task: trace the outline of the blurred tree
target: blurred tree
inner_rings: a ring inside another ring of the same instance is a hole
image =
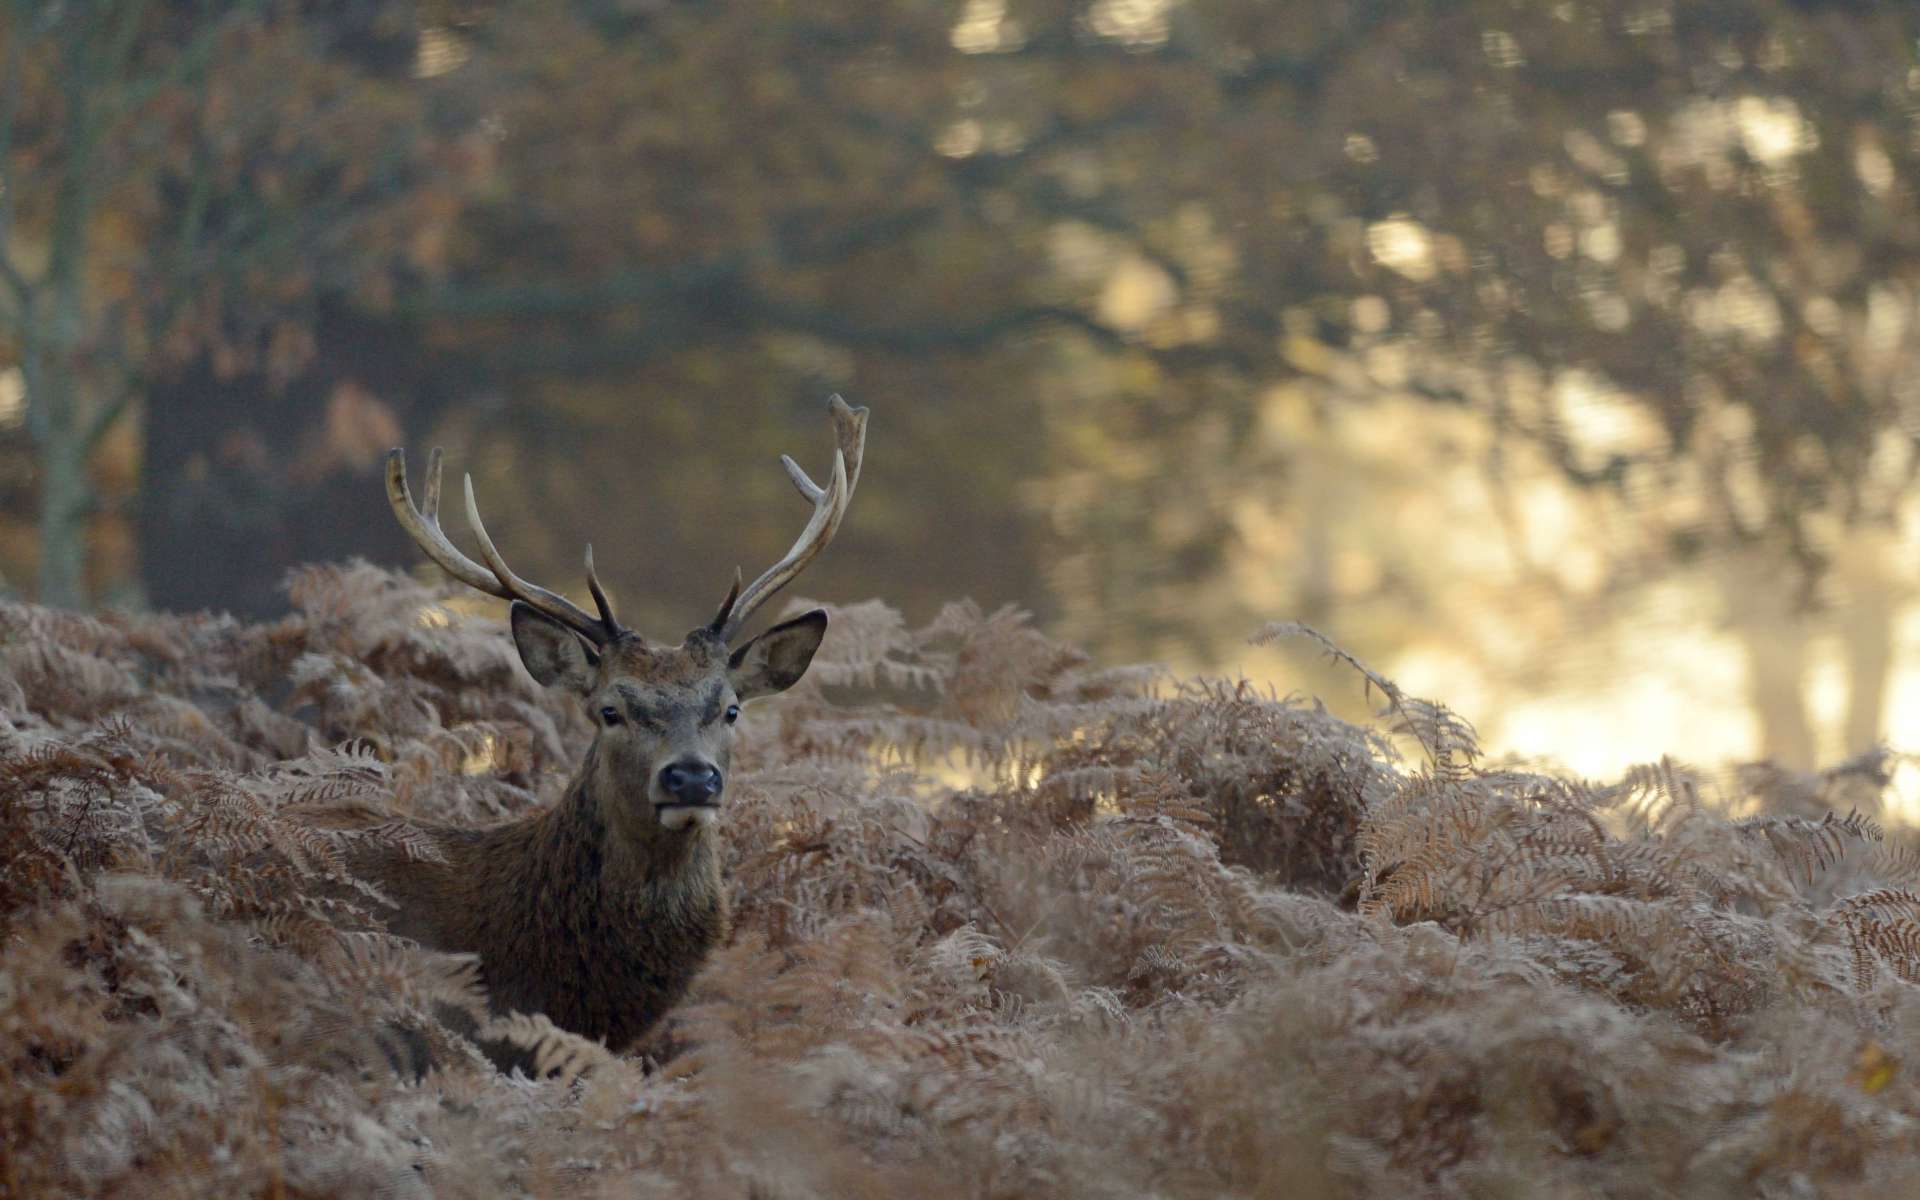
[[[1208,567],[1237,527],[1231,514],[1269,478],[1277,501],[1319,443],[1253,436],[1262,409],[1276,402],[1366,408],[1400,395],[1465,409],[1542,451],[1575,486],[1620,497],[1651,535],[1636,553],[1587,573],[1585,594],[1597,597],[1682,561],[1729,555],[1727,619],[1749,636],[1753,696],[1772,750],[1805,761],[1803,611],[1830,599],[1840,539],[1891,527],[1911,494],[1920,424],[1916,211],[1920,9],[1735,0],[1684,5],[1633,0],[1425,5],[1354,1],[1275,11],[1264,5],[979,5],[982,52],[1002,69],[979,120],[1006,133],[977,152],[996,161],[1023,211],[1051,211],[1056,263],[1091,262],[1081,303],[1129,328],[1120,373],[1089,381],[1087,357],[1114,358],[1095,338],[1061,366],[1089,403],[1055,410],[1064,444],[1097,444],[1096,463],[1159,462],[1139,482],[1154,502],[1061,500],[1056,509],[1085,540],[1061,562],[1090,627],[1168,628],[1166,579]],[[1289,611],[1322,604],[1331,555],[1308,555]],[[1884,672],[1865,671],[1856,687],[1854,730],[1874,729]],[[1861,583],[1864,643],[1887,642],[1881,583]],[[1403,607],[1406,563],[1364,572]],[[1756,569],[1783,604],[1754,606]],[[1244,619],[1184,624],[1236,637]]]
[[[491,132],[492,183],[450,240],[445,278],[400,300],[438,362],[465,365],[491,402],[455,411],[441,431],[475,467],[502,538],[562,579],[574,576],[581,541],[600,541],[602,570],[643,621],[686,622],[711,605],[738,561],[769,560],[786,547],[796,509],[775,457],[790,450],[807,462],[823,454],[821,407],[831,390],[875,407],[874,451],[857,520],[814,585],[839,592],[900,591],[902,563],[915,563],[901,600],[921,608],[966,591],[994,601],[1039,594],[1037,541],[1016,488],[1045,470],[1045,446],[1021,383],[1032,376],[1036,337],[1058,322],[1092,320],[1047,298],[1035,262],[1037,227],[1008,222],[938,147],[970,61],[951,48],[951,14],[936,6],[881,4],[833,15],[747,6],[649,7],[551,3],[495,9],[433,33],[448,93],[469,98]],[[928,553],[927,529],[941,529],[937,553]],[[606,547],[609,527],[627,544]]]
[[[1500,631],[1442,594],[1460,563],[1403,513],[1465,465],[1491,484],[1519,573],[1565,611],[1597,611],[1682,561],[1726,562],[1726,619],[1746,632],[1770,745],[1801,756],[1805,607],[1856,603],[1855,732],[1878,728],[1874,661],[1902,583],[1837,548],[1904,519],[1920,429],[1914,122],[1920,103],[1915,9],[1763,0],[1265,4],[1249,0],[862,0],[830,9],[555,0],[511,5],[358,1],[336,5],[128,7],[175,23],[139,25],[129,55],[158,66],[208,37],[205,64],[183,70],[99,146],[130,247],[259,240],[236,274],[224,249],[196,256],[170,338],[148,311],[181,255],[135,255],[117,327],[98,253],[77,276],[84,328],[112,330],[151,395],[141,536],[156,599],[263,607],[285,561],[403,551],[380,518],[378,484],[354,471],[395,430],[452,441],[519,562],[559,580],[588,536],[640,621],[693,616],[741,560],[773,556],[791,535],[775,452],[822,455],[817,405],[833,389],[875,406],[875,453],[859,511],[815,586],[927,604],[955,593],[1035,599],[1043,576],[1071,632],[1116,653],[1217,653],[1274,611],[1366,625],[1389,648],[1429,621],[1482,650]],[[14,163],[66,163],[69,117],[49,55],[29,54],[17,77]],[[7,28],[81,56],[110,45],[110,6],[19,6]],[[1519,472],[1541,463],[1636,532],[1561,553],[1589,528],[1528,510],[1560,503]],[[8,244],[34,249],[54,227],[53,172],[20,183],[45,194]],[[1382,465],[1396,438],[1433,438],[1397,470]],[[1362,480],[1396,498],[1362,518]],[[210,545],[226,571],[175,566]],[[1257,542],[1269,578],[1256,588],[1244,560]],[[1482,614],[1502,592],[1468,589]]]
[[[0,26],[0,327],[18,365],[18,401],[34,448],[38,509],[39,598],[67,606],[86,601],[89,523],[102,511],[94,473],[96,452],[130,407],[192,359],[223,380],[247,372],[276,384],[298,375],[313,354],[312,299],[321,289],[391,290],[393,268],[407,271],[411,240],[447,214],[417,187],[431,165],[423,159],[418,95],[407,86],[376,91],[345,62],[326,53],[322,30],[292,5],[240,0],[117,0],[61,5],[12,0]],[[201,428],[209,454],[238,453],[217,443],[239,431]],[[163,425],[187,414],[149,409],[149,425]]]
[[[1889,614],[1868,574],[1829,572],[1842,545],[1895,526],[1920,464],[1920,379],[1910,347],[1918,329],[1915,117],[1920,114],[1916,10],[1755,3],[1466,5],[1407,14],[1323,89],[1316,117],[1319,242],[1351,266],[1299,312],[1294,358],[1345,395],[1409,388],[1452,397],[1543,449],[1576,485],[1620,496],[1653,533],[1644,552],[1593,578],[1594,594],[1679,561],[1726,557],[1727,621],[1748,640],[1750,693],[1770,753],[1804,766],[1813,756],[1805,709],[1807,609],[1835,601],[1834,583],[1863,585],[1847,626],[1866,643],[1886,643]],[[1878,736],[1885,672],[1853,657],[1852,737]]]
[[[679,12],[589,4],[316,6],[298,22],[315,70],[334,73],[338,101],[437,129],[440,178],[388,177],[383,212],[418,212],[408,236],[363,224],[344,258],[358,273],[310,269],[280,317],[306,352],[288,364],[228,351],[235,338],[205,341],[150,378],[140,530],[151,599],[170,606],[270,611],[285,565],[364,552],[410,562],[372,478],[344,468],[369,463],[375,429],[454,441],[456,468],[474,466],[505,540],[557,580],[573,573],[580,541],[612,531],[632,544],[601,555],[608,579],[673,621],[708,605],[736,561],[777,555],[791,534],[777,452],[819,453],[820,404],[837,387],[884,410],[869,498],[844,565],[874,591],[898,577],[874,564],[921,556],[926,527],[950,531],[918,592],[923,603],[971,589],[999,599],[1036,593],[1035,554],[1014,490],[1045,463],[1031,415],[994,395],[1025,374],[1034,330],[1072,313],[1020,297],[1018,252],[995,250],[976,284],[962,286],[968,259],[991,233],[946,182],[946,161],[928,145],[937,123],[867,128],[866,117],[907,117],[883,83],[943,110],[947,86],[932,59],[951,55],[939,11],[894,10],[889,27],[841,35],[822,60],[813,23],[741,7]],[[258,319],[255,298],[233,289],[221,326]],[[870,61],[890,72],[883,81],[831,70],[833,56]],[[888,36],[904,32],[926,61],[889,66]],[[914,312],[898,285],[915,277],[944,280]],[[249,205],[250,166],[210,203]],[[794,104],[819,78],[842,104]],[[271,157],[272,141],[241,146],[235,156]],[[314,161],[351,146],[312,145]]]

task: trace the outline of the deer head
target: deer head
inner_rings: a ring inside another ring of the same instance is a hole
[[[828,616],[814,609],[735,647],[743,626],[773,594],[796,578],[836,533],[858,480],[868,409],[848,407],[837,395],[829,404],[837,445],[829,482],[821,488],[788,456],[781,461],[813,513],[788,553],[742,589],[740,573],[713,620],[691,631],[678,646],[653,646],[619,623],[595,572],[592,547],[586,547],[585,572],[597,615],[514,574],[500,554],[481,521],[469,475],[465,480],[465,509],[485,566],[454,547],[438,523],[441,456],[437,448],[430,456],[423,504],[416,505],[408,487],[403,451],[396,447],[387,458],[387,491],[398,521],[425,553],[453,577],[489,595],[510,600],[511,630],[523,664],[537,683],[579,696],[597,731],[580,779],[613,829],[642,840],[690,827],[704,828],[716,821],[724,793],[735,722],[742,703],[789,688],[803,676],[824,634]]]

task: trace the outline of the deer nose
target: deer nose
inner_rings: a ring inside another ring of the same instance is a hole
[[[711,764],[697,761],[680,761],[669,764],[660,771],[660,789],[678,803],[693,805],[709,805],[722,789],[723,783],[720,771]]]

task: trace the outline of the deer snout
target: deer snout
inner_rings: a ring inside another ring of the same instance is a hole
[[[723,779],[719,769],[710,763],[693,760],[682,760],[667,764],[659,773],[659,792],[670,798],[669,803],[699,806],[711,806],[723,788]]]

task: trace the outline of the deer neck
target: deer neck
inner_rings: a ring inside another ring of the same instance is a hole
[[[718,841],[711,829],[696,824],[677,830],[664,829],[654,820],[644,782],[626,789],[610,782],[597,769],[597,755],[590,749],[561,802],[537,819],[537,851],[548,877],[597,882],[603,896],[610,900],[710,883],[717,889],[719,877]]]
[[[564,1027],[623,1047],[645,1030],[682,995],[711,948],[727,935],[728,907],[720,870],[717,836],[700,827],[644,835],[651,813],[622,822],[617,804],[647,803],[644,796],[595,794],[589,763],[557,805],[533,818],[473,835],[434,875],[440,882],[439,902],[422,906],[446,924],[406,932],[441,948],[478,953],[494,1010],[543,1011]]]

